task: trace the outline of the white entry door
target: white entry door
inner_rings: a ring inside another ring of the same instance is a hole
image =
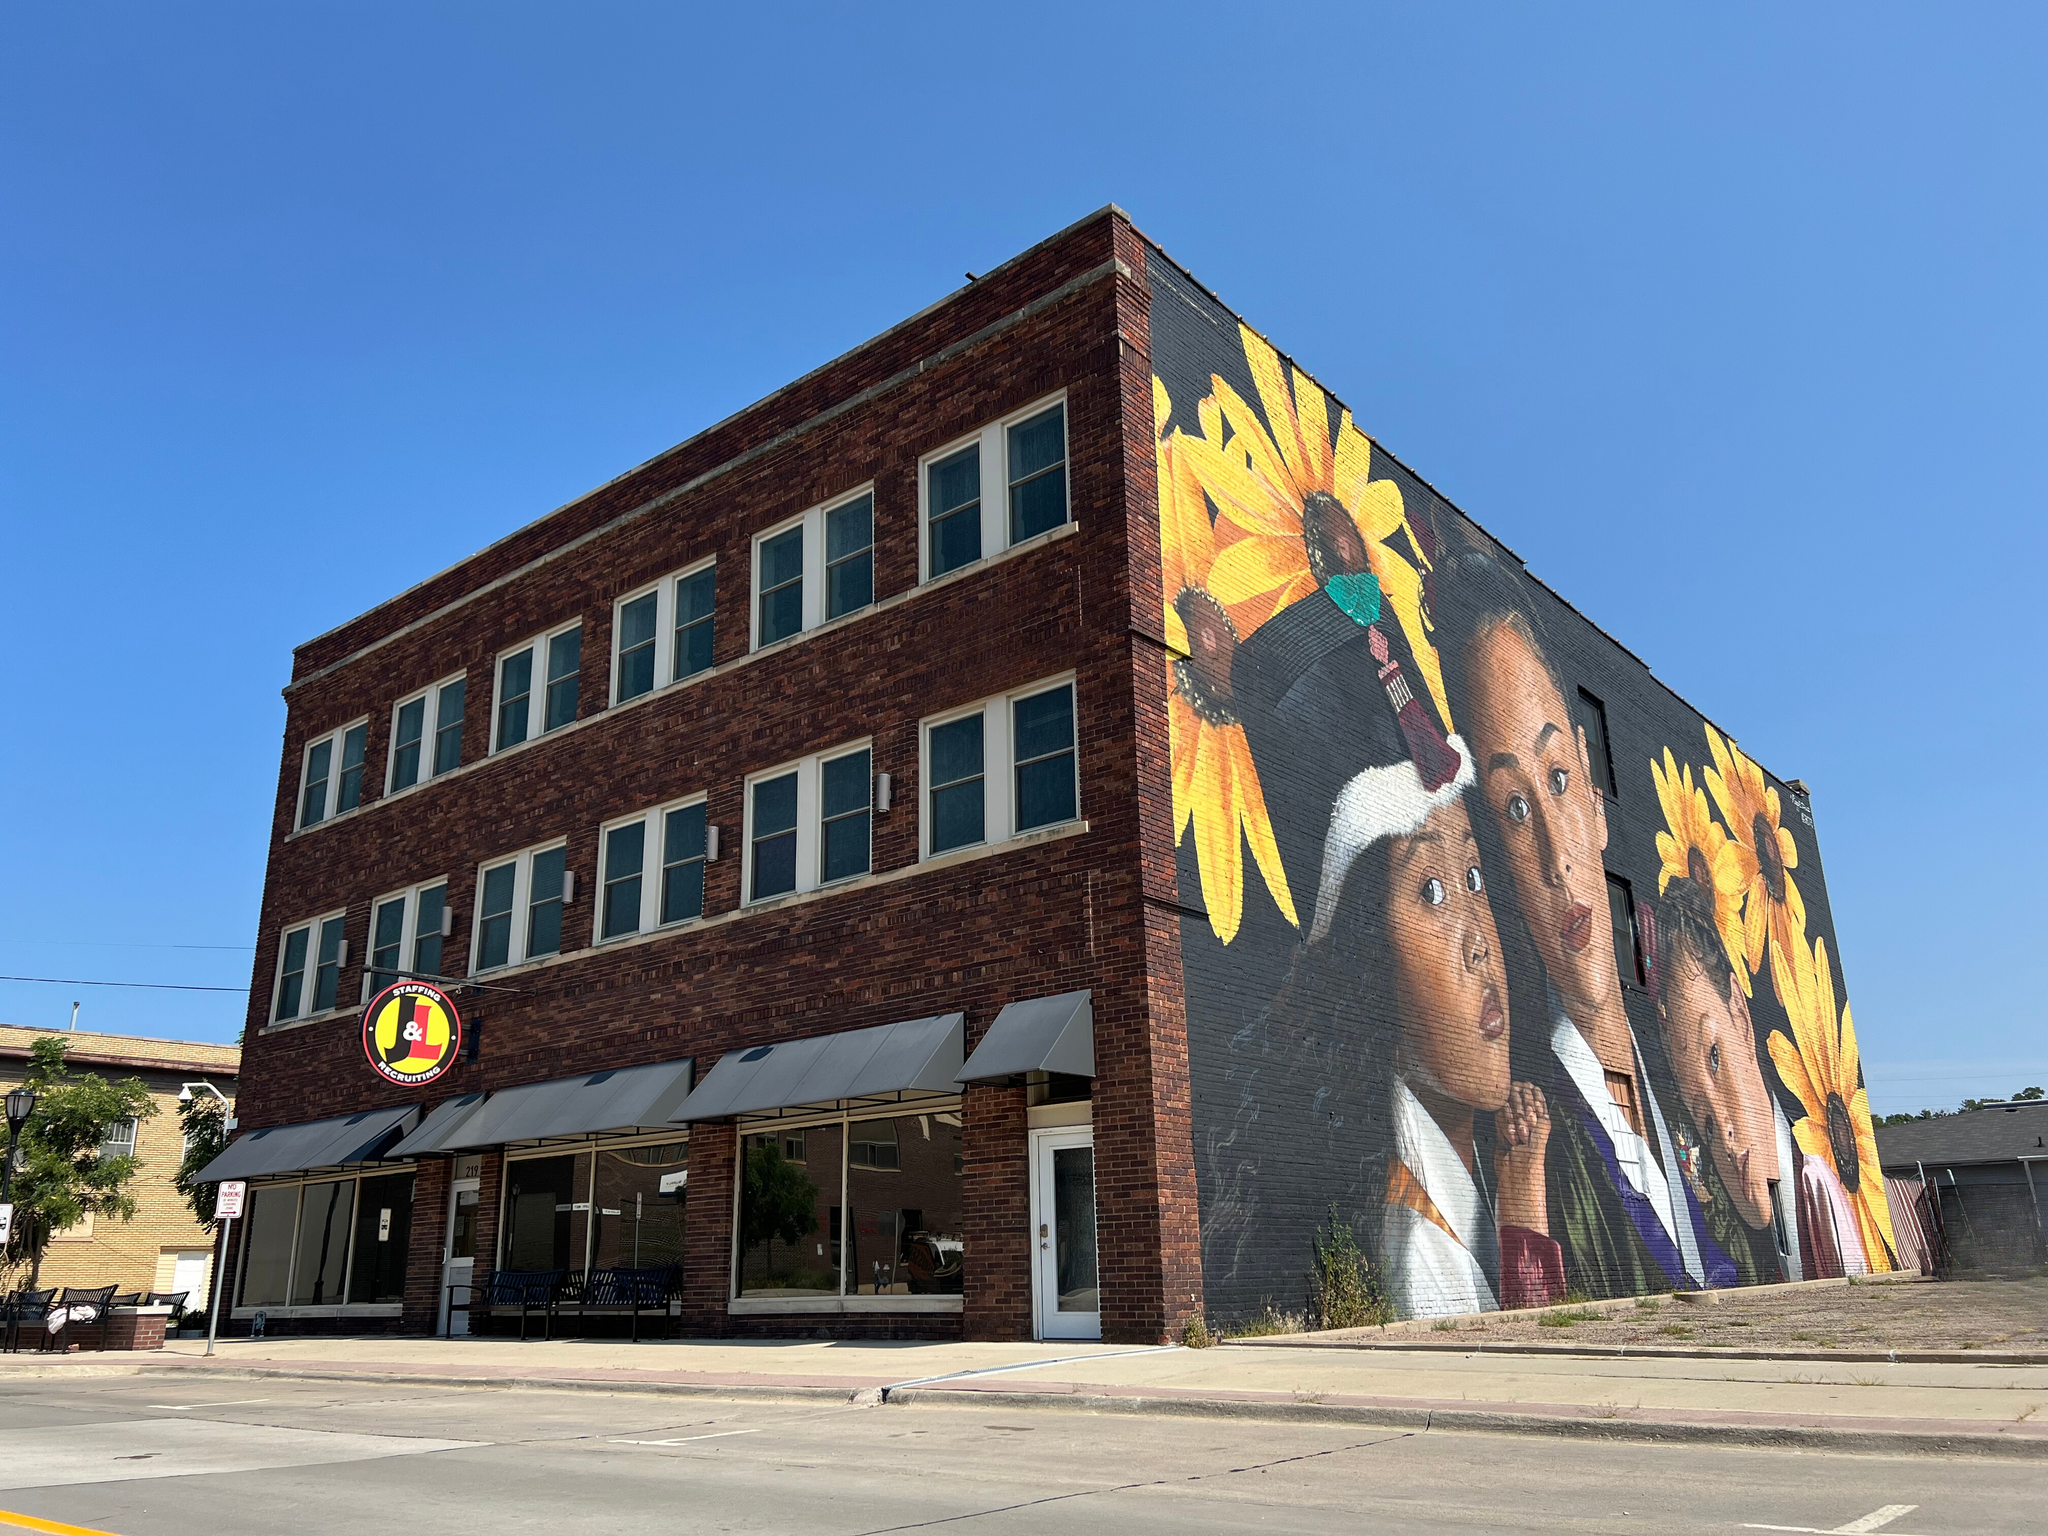
[[[1031,1213],[1035,1259],[1034,1278],[1037,1336],[1042,1339],[1100,1339],[1101,1333],[1092,1127],[1075,1127],[1033,1131]]]
[[[451,1202],[447,1236],[444,1251],[443,1286],[441,1299],[442,1331],[453,1337],[469,1333],[469,1312],[450,1309],[451,1299],[458,1303],[474,1301],[473,1293],[464,1290],[451,1293],[450,1287],[468,1285],[473,1273],[476,1246],[479,1203],[479,1183],[475,1180],[460,1180],[451,1185]]]
[[[187,1309],[196,1312],[203,1312],[208,1304],[208,1273],[212,1256],[208,1250],[197,1250],[177,1253],[170,1290],[174,1293],[187,1292],[185,1305]]]

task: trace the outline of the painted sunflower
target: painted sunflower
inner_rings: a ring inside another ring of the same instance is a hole
[[[1446,728],[1452,718],[1425,608],[1423,582],[1429,559],[1409,524],[1400,490],[1392,480],[1370,478],[1371,443],[1343,411],[1333,431],[1328,398],[1308,376],[1294,370],[1290,392],[1287,368],[1266,340],[1241,325],[1241,338],[1265,420],[1226,382],[1212,375],[1212,394],[1198,406],[1199,436],[1182,436],[1183,448],[1196,478],[1218,509],[1218,551],[1207,585],[1243,638],[1293,601],[1317,591],[1332,575],[1373,573],[1383,600],[1400,625]]]
[[[1835,990],[1824,939],[1816,939],[1809,953],[1803,940],[1785,968],[1797,999],[1784,999],[1795,1036],[1775,1030],[1768,1039],[1769,1051],[1784,1084],[1799,1100],[1805,1115],[1791,1129],[1801,1152],[1833,1168],[1855,1212],[1866,1258],[1872,1270],[1890,1270],[1896,1247],[1850,1009],[1845,1001],[1837,1017]]]
[[[1273,899],[1290,924],[1300,926],[1258,777],[1231,690],[1231,665],[1239,635],[1228,612],[1207,587],[1218,551],[1201,486],[1187,460],[1185,435],[1165,431],[1173,408],[1164,383],[1154,378],[1162,552],[1165,637],[1175,654],[1168,705],[1175,845],[1192,824],[1205,907],[1217,937],[1227,945],[1238,934],[1243,908],[1243,847],[1248,842]]]
[[[1704,728],[1715,766],[1704,771],[1705,782],[1731,833],[1715,872],[1717,890],[1725,879],[1743,898],[1742,956],[1750,973],[1762,969],[1768,937],[1773,980],[1780,1001],[1790,1010],[1793,1002],[1787,991],[1796,984],[1792,975],[1805,948],[1806,907],[1790,872],[1798,863],[1797,847],[1790,831],[1782,825],[1778,790],[1768,785],[1760,767],[1708,725]]]
[[[1664,896],[1673,878],[1688,879],[1712,901],[1715,927],[1746,995],[1751,993],[1750,973],[1744,963],[1744,933],[1742,919],[1742,887],[1736,883],[1738,869],[1722,858],[1729,839],[1724,829],[1713,818],[1705,791],[1694,782],[1690,764],[1680,770],[1669,747],[1664,748],[1662,764],[1652,758],[1651,771],[1668,830],[1657,832],[1655,842],[1662,862],[1658,876],[1658,894]]]

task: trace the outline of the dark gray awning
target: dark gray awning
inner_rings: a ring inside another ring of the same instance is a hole
[[[727,1052],[672,1119],[681,1123],[855,1100],[888,1100],[904,1093],[952,1094],[964,1052],[963,1014],[950,1014]]]
[[[416,1124],[420,1112],[414,1105],[361,1112],[352,1116],[266,1128],[242,1135],[199,1173],[194,1182],[209,1183],[329,1168],[378,1160],[389,1155],[389,1149]]]
[[[392,1157],[407,1157],[447,1150],[468,1119],[489,1097],[488,1093],[478,1092],[460,1096],[440,1104],[400,1143],[390,1152]]]
[[[449,1117],[431,1149],[420,1144],[421,1138],[408,1138],[413,1150],[445,1152],[493,1147],[508,1143],[668,1128],[672,1114],[690,1093],[693,1061],[688,1059],[611,1070],[499,1090],[466,1111]]]
[[[961,1083],[1001,1081],[1036,1070],[1087,1077],[1095,1076],[1091,991],[1083,990],[1006,1004],[958,1075]]]

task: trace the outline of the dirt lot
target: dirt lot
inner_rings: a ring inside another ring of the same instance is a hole
[[[1893,1283],[1775,1292],[1744,1299],[1727,1292],[1719,1305],[1689,1304],[1669,1298],[1646,1298],[1633,1308],[1604,1315],[1564,1306],[1538,1318],[1460,1322],[1455,1331],[1490,1342],[1522,1341],[1579,1344],[1677,1344],[1801,1350],[1941,1349],[2048,1350],[2048,1278],[2004,1281]],[[1441,1324],[1424,1338],[1445,1339],[1452,1329]]]

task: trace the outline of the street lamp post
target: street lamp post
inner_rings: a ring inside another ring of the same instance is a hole
[[[34,1111],[38,1095],[32,1086],[22,1085],[9,1092],[4,1099],[8,1133],[7,1151],[4,1163],[0,1163],[0,1204],[11,1203],[11,1187],[16,1151],[20,1135]]]

